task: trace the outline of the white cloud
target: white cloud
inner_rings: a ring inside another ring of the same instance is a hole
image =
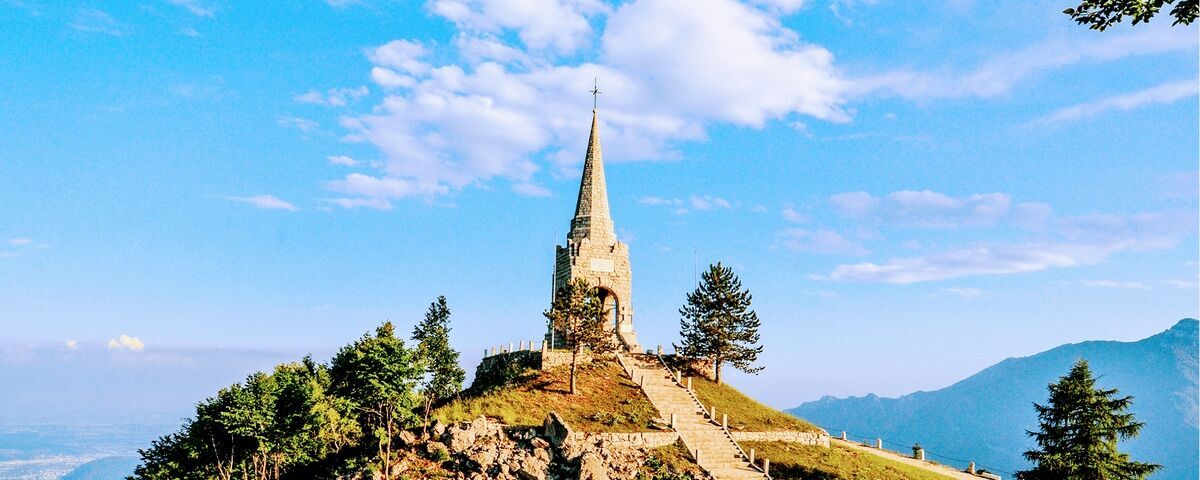
[[[296,128],[304,132],[309,133],[315,132],[320,129],[320,125],[318,122],[308,119],[297,117],[284,117],[279,120],[279,126]]]
[[[953,288],[947,288],[942,290],[943,292],[955,295],[967,299],[974,299],[979,298],[984,295],[984,291],[977,288],[963,287],[957,287]]]
[[[761,6],[771,11],[783,14],[795,13],[803,8],[806,0],[751,0],[755,4]]]
[[[74,350],[78,348],[78,342],[73,339],[69,339],[65,341],[65,347],[70,350]]]
[[[908,70],[900,70],[873,77],[862,78],[855,82],[856,92],[861,93],[876,91],[890,92],[903,97],[918,99],[934,98],[989,97],[1007,94],[1018,84],[1037,74],[1050,70],[1078,64],[1106,62],[1128,57],[1179,51],[1193,51],[1198,42],[1194,30],[1149,26],[1129,33],[1109,36],[1082,36],[1077,39],[1052,38],[1019,50],[1002,53],[986,61],[972,71],[931,73]]]
[[[707,195],[690,195],[688,201],[688,203],[692,209],[702,211],[716,209],[732,209],[732,204],[728,201],[719,197],[715,197]]]
[[[382,210],[387,210],[391,208],[390,200],[418,195],[429,197],[446,193],[445,187],[434,184],[423,184],[403,179],[374,177],[358,173],[347,174],[342,180],[329,181],[324,186],[328,190],[353,196],[349,198],[332,199],[328,201],[345,208],[367,207]]]
[[[847,238],[836,232],[824,229],[813,231],[798,228],[784,229],[780,234],[782,244],[790,250],[797,252],[823,254],[856,255],[864,255],[870,252],[859,242]]]
[[[299,211],[297,207],[290,203],[280,199],[272,195],[263,194],[249,197],[227,196],[226,199],[242,203],[246,203],[261,209],[285,210],[292,211]]]
[[[1078,282],[1083,286],[1103,288],[1116,289],[1149,290],[1152,288],[1145,284],[1137,282],[1122,282],[1110,280],[1091,280]]]
[[[356,167],[362,163],[348,156],[342,155],[335,155],[326,157],[329,164],[334,165],[350,167]]]
[[[540,185],[532,183],[515,183],[512,187],[513,191],[523,196],[538,197],[546,197],[551,196],[550,190]]]
[[[596,77],[600,78],[602,135],[609,162],[678,158],[675,142],[704,139],[706,124],[727,123],[758,128],[773,120],[789,120],[801,115],[838,122],[850,119],[842,107],[845,86],[827,49],[804,43],[767,11],[731,0],[700,0],[686,3],[663,0],[639,0],[621,5],[613,12],[602,3],[583,0],[524,2],[505,0],[446,0],[429,3],[431,11],[454,21],[460,31],[453,43],[431,53],[431,45],[410,38],[392,41],[368,52],[372,80],[386,89],[385,98],[368,113],[343,119],[347,141],[372,143],[385,157],[381,177],[436,188],[439,195],[499,178],[517,185],[534,182],[534,175],[547,166],[566,172],[577,168],[587,142],[587,91]],[[408,189],[412,196],[435,189]],[[520,38],[516,45],[504,39]]]
[[[1105,98],[1060,109],[1049,114],[1029,122],[1028,126],[1041,126],[1057,124],[1099,116],[1110,111],[1127,111],[1148,105],[1173,103],[1180,100],[1197,96],[1200,91],[1200,85],[1195,78],[1182,81],[1168,83],[1138,91]]]
[[[136,352],[140,352],[144,350],[145,344],[138,338],[123,334],[115,339],[110,339],[107,343],[107,348],[114,350],[127,350]]]
[[[370,90],[365,86],[361,86],[356,88],[336,88],[330,89],[324,94],[314,90],[308,92],[294,97],[297,102],[304,103],[337,107],[343,107],[368,95]]]
[[[1064,240],[999,244],[987,243],[935,252],[921,257],[894,258],[880,264],[870,262],[836,266],[830,274],[816,277],[825,280],[902,284],[942,280],[979,275],[1017,274],[1100,263],[1112,255],[1121,252],[1162,250],[1172,248],[1184,237],[1194,233],[1197,221],[1195,213],[1144,213],[1132,215],[1087,215],[1061,218],[1052,222],[1054,233]]]
[[[69,25],[72,28],[79,31],[90,33],[100,33],[115,36],[121,36],[127,33],[126,27],[117,21],[107,13],[101,10],[92,8],[80,8],[77,13],[74,19]]]
[[[658,206],[666,207],[674,213],[678,215],[688,214],[691,211],[705,211],[723,209],[731,209],[735,207],[731,202],[723,198],[709,195],[704,195],[692,194],[687,199],[673,198],[666,198],[654,196],[643,196],[638,199],[638,203],[645,205]]]
[[[217,8],[208,2],[201,0],[168,0],[170,3],[184,8],[194,15],[202,17],[212,18],[214,15]]]
[[[976,194],[963,197],[953,197],[929,190],[919,191],[904,190],[891,193],[879,198],[865,192],[851,192],[832,195],[829,199],[835,210],[842,216],[876,221],[888,224],[932,228],[953,228],[967,226],[990,226],[1009,217],[1011,201],[1010,195],[999,193]]]
[[[1196,281],[1176,280],[1165,280],[1160,283],[1170,286],[1177,289],[1186,290],[1194,290],[1198,288],[1198,284]]]
[[[789,204],[784,206],[783,210],[780,212],[783,219],[789,222],[796,223],[803,223],[809,221],[809,217],[796,211],[792,205]]]
[[[429,7],[433,12],[454,22],[462,31],[500,34],[507,30],[514,31],[526,47],[535,50],[551,50],[557,53],[571,53],[587,45],[593,33],[587,17],[608,11],[609,7],[599,0],[434,0]]]
[[[11,245],[28,245],[32,243],[32,239],[28,238],[12,238],[7,242]]]

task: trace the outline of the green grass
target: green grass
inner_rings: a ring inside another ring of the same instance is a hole
[[[483,415],[508,425],[540,427],[550,411],[557,412],[574,430],[588,432],[639,432],[652,430],[648,426],[659,414],[637,386],[624,376],[622,369],[613,361],[580,368],[577,381],[580,392],[576,395],[569,394],[569,375],[567,366],[546,371],[529,370],[509,384],[482,392],[468,392],[461,398],[436,408],[431,416],[446,422],[469,421]]]
[[[719,385],[701,376],[693,376],[693,390],[706,409],[716,406],[718,422],[723,414],[729,415],[729,426],[731,430],[758,431],[791,431],[820,432],[819,428],[801,419],[762,404],[726,384]]]
[[[651,450],[638,475],[638,480],[692,480],[706,478],[705,474],[694,462],[688,450],[681,441],[668,446],[658,447]]]
[[[780,480],[799,479],[812,480],[945,480],[951,477],[941,475],[870,454],[834,444],[828,448],[779,442],[742,442],[742,447],[746,449],[755,448],[757,458],[766,458],[770,460],[772,478]]]

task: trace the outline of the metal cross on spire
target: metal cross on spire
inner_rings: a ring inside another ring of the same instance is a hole
[[[593,95],[594,99],[594,104],[593,109],[596,110],[598,103],[598,95],[602,93],[598,88],[598,79],[594,77],[594,88],[590,91]]]

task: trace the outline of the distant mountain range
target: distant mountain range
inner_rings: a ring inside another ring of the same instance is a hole
[[[1192,480],[1199,478],[1198,459],[1200,448],[1197,395],[1198,321],[1185,318],[1168,330],[1137,342],[1093,341],[1065,345],[1028,357],[1007,359],[949,387],[930,392],[918,392],[896,398],[883,398],[873,395],[841,399],[829,397],[803,404],[789,412],[825,427],[835,436],[843,430],[872,438],[879,437],[904,446],[919,442],[927,451],[958,459],[975,461],[982,466],[1004,474],[1029,467],[1021,454],[1034,445],[1024,432],[1038,427],[1032,403],[1046,403],[1048,384],[1059,380],[1079,357],[1088,360],[1101,388],[1118,388],[1121,394],[1134,396],[1132,411],[1145,426],[1139,437],[1120,446],[1136,460],[1162,464],[1165,468],[1150,478],[1157,480]]]

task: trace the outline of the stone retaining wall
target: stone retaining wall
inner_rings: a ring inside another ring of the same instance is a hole
[[[825,434],[810,432],[780,431],[776,432],[747,432],[735,431],[731,433],[735,441],[740,442],[778,442],[793,443],[805,445],[817,445],[825,447],[829,446],[830,437]]]
[[[574,441],[586,443],[596,443],[603,442],[607,445],[619,447],[655,448],[674,444],[679,438],[678,433],[672,431],[668,432],[647,432],[625,433],[599,433],[573,432],[570,438]]]

